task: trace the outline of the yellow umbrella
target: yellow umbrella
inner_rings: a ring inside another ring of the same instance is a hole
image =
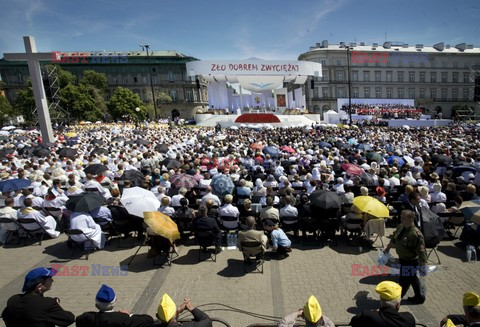
[[[69,132],[64,135],[70,138],[77,136],[77,133],[73,132]]]
[[[372,197],[368,196],[356,196],[353,201],[353,205],[357,207],[360,212],[365,213],[377,218],[389,218],[389,209],[382,203],[378,200]]]
[[[149,212],[144,212],[144,222],[149,226],[150,230],[153,234],[161,236],[167,239],[171,242],[175,241],[175,240],[180,238],[180,234],[178,230],[177,224],[168,216],[160,212],[156,211]]]

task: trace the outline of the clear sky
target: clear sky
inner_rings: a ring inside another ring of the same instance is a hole
[[[442,41],[452,45],[464,42],[480,47],[480,0],[244,0],[83,0],[79,1],[63,0],[1,0],[0,5],[0,58],[4,52],[24,52],[22,36],[31,35],[36,37],[38,51],[117,50],[138,50],[141,42],[151,44],[152,50],[173,50],[202,59],[245,59],[253,57],[265,59],[295,59],[317,42],[328,39],[330,43],[349,42],[383,43],[385,39],[413,44],[422,43],[429,46]]]

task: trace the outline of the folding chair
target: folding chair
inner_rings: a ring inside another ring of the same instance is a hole
[[[208,248],[212,246],[215,246],[215,236],[213,232],[214,231],[208,231],[210,230],[205,231],[198,230],[194,232],[195,236],[195,240],[196,239],[199,246],[198,262],[202,261],[201,260],[201,254],[209,252]],[[210,257],[206,260],[211,259],[215,262],[216,262],[217,249],[215,248],[213,252],[213,254],[209,253]]]
[[[0,217],[0,224],[14,224],[17,228],[17,230],[13,230],[7,229],[7,232],[6,237],[4,243],[4,245],[7,245],[10,237],[11,236],[15,234],[19,235],[18,232],[18,231],[23,230],[23,227],[18,223],[17,223],[16,219],[5,217]],[[18,244],[19,244],[21,239],[19,236]]]
[[[352,242],[356,239],[358,244],[360,238],[363,233],[362,225],[363,223],[363,219],[359,218],[350,218],[345,220],[345,226],[346,244],[347,246],[351,245],[350,240],[350,238]]]
[[[298,236],[299,230],[299,218],[296,216],[283,216],[285,217],[280,217],[280,221],[282,229],[286,232],[289,231],[293,231],[295,236]]]
[[[62,213],[62,209],[53,207],[44,207],[43,210],[47,212],[50,215],[57,219],[61,217]]]
[[[377,235],[374,241],[373,240],[373,245],[377,240],[379,237],[382,245],[382,249],[384,247],[383,238],[381,237],[385,236],[385,219],[371,219],[366,222],[364,229],[367,239],[370,239],[371,235],[375,234]]]
[[[88,262],[89,254],[95,252],[93,251],[99,250],[99,248],[95,246],[91,238],[87,237],[83,231],[79,229],[69,229],[64,231],[66,233],[68,237],[68,241],[73,245],[73,248],[71,256],[73,259],[73,256],[77,247],[83,252],[85,253],[86,259]],[[76,241],[71,237],[73,236],[82,236],[86,240],[80,241]],[[85,244],[86,246],[87,242],[89,242],[89,245],[93,248],[89,249],[85,249]]]
[[[38,221],[33,218],[18,218],[17,221],[20,224],[27,235],[27,237],[25,237],[25,242],[24,244],[26,245],[27,238],[30,237],[35,238],[35,236],[40,234],[39,246],[40,244],[41,246],[43,238],[46,232],[44,228],[38,223]],[[34,229],[29,229],[25,226],[30,224],[30,227],[35,226]]]
[[[453,237],[455,238],[457,233],[459,229],[464,227],[466,222],[463,213],[459,212],[451,212],[445,224],[445,228],[448,229],[454,229],[454,232]]]
[[[262,243],[257,241],[245,241],[240,244],[244,258],[244,273],[248,272],[247,271],[247,265],[252,261],[255,265],[255,270],[262,274],[264,270],[263,268],[264,262],[264,251]]]
[[[167,261],[168,266],[171,266],[171,260],[173,259],[173,255],[176,254],[178,258],[178,253],[175,251],[171,251],[173,247],[169,240],[161,236],[157,235],[147,235],[145,239],[127,264],[129,266],[143,246],[148,245],[157,249],[161,252],[156,254],[153,258],[153,266],[162,266],[162,262],[158,263],[156,261],[157,256],[164,254]]]
[[[190,235],[194,233],[193,232],[192,226],[193,222],[193,217],[177,216],[172,218],[173,219],[177,225],[181,236],[183,239],[185,231],[186,232],[188,232],[190,237]]]

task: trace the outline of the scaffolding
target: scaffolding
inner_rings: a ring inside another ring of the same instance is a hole
[[[459,120],[471,122],[478,120],[480,117],[480,101],[476,100],[473,106],[466,106],[463,108],[456,111],[457,116]],[[471,92],[474,96],[475,101],[475,79],[480,77],[480,65],[474,65],[469,67],[470,73],[469,79],[472,84],[471,88],[473,92]]]
[[[43,83],[44,86],[51,120],[57,122],[70,121],[70,113],[60,106],[60,83],[59,78],[57,72],[58,67],[54,65],[45,65],[41,67]],[[38,124],[38,119],[37,108],[34,108],[33,114]]]

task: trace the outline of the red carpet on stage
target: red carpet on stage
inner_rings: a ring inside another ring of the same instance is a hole
[[[235,123],[281,123],[280,119],[274,114],[270,113],[260,113],[256,114],[248,113],[247,114],[243,114],[236,118]]]

